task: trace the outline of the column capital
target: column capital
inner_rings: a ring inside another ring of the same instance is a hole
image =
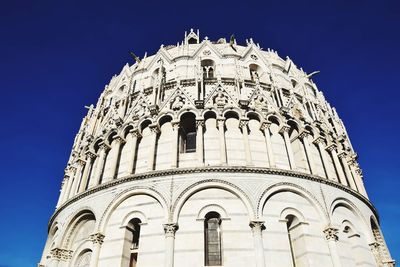
[[[85,153],[87,157],[87,159],[92,159],[98,156],[96,154],[94,151],[88,150],[89,151],[85,151],[87,152]]]
[[[239,123],[239,128],[243,128],[247,126],[249,121],[248,119],[241,119]]]
[[[175,129],[179,128],[180,124],[180,121],[178,120],[172,120],[171,123],[172,127]]]
[[[149,126],[149,127],[152,133],[155,134],[159,134],[160,132],[160,130],[157,124],[152,124],[150,125]]]
[[[178,229],[179,228],[177,223],[166,223],[168,224],[163,224],[164,229],[165,233],[165,236],[170,236],[174,237],[175,235],[175,233]]]
[[[330,152],[337,149],[337,148],[336,144],[332,143],[328,145],[327,145],[325,149],[329,152]]]
[[[79,166],[83,166],[87,163],[86,162],[84,159],[80,158],[79,157],[76,161],[76,162]]]
[[[249,226],[253,229],[262,230],[260,231],[265,230],[265,224],[264,226],[265,221],[259,220],[252,220],[251,222],[250,220]]]
[[[286,124],[282,125],[279,131],[281,133],[288,132],[290,130],[290,126]]]
[[[311,133],[307,130],[303,129],[303,131],[302,129],[298,135],[298,138],[303,139],[309,136],[310,134]]]
[[[325,143],[325,139],[323,137],[319,136],[315,138],[312,142],[314,144],[318,145],[319,143],[323,144]]]
[[[73,251],[71,250],[63,249],[59,248],[55,248],[51,250],[50,253],[52,257],[53,258],[59,260],[66,261],[72,258],[72,255]]]
[[[196,119],[196,126],[197,128],[201,126],[202,127],[204,127],[204,123],[205,125],[204,120],[205,119]]]
[[[346,151],[340,151],[342,152],[338,153],[338,157],[341,159],[344,158],[344,159],[348,156]]]
[[[99,149],[102,150],[103,150],[107,152],[109,150],[110,150],[111,147],[107,144],[105,142],[101,142],[99,146]]]
[[[94,243],[92,244],[97,244],[101,245],[103,243],[105,236],[101,233],[97,233],[90,235],[90,240]]]
[[[138,129],[136,128],[132,129],[131,129],[128,134],[132,135],[134,137],[141,137],[141,135]]]
[[[217,121],[219,125],[221,123],[224,124],[225,122],[225,118],[223,117],[217,117]]]
[[[270,128],[268,127],[270,127],[272,123],[268,121],[263,121],[265,122],[262,122],[260,126],[260,130],[264,131],[265,130]]]
[[[114,143],[119,143],[121,144],[125,142],[125,139],[122,137],[118,135],[117,135],[113,137],[113,139],[112,143],[116,142]]]
[[[326,240],[331,241],[338,241],[338,229],[331,226],[329,226],[323,230],[323,232],[325,235]]]

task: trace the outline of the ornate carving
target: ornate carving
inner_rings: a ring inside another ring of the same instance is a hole
[[[254,220],[252,221],[250,221],[249,226],[254,230],[252,231],[257,231],[262,232],[260,231],[265,230],[265,226],[264,223],[265,223],[264,221]]]
[[[53,258],[58,260],[67,261],[72,258],[72,255],[73,251],[71,250],[56,248],[55,248],[51,250],[50,253],[52,257]]]
[[[330,226],[329,226],[323,230],[323,232],[325,235],[326,240],[331,241],[338,241],[338,229]]]
[[[227,96],[221,91],[219,91],[214,99],[214,103],[216,104],[218,108],[222,108],[227,104],[228,100]]]
[[[104,150],[106,152],[111,149],[111,147],[105,143],[103,142],[99,145],[99,149],[102,150]]]
[[[336,150],[337,146],[333,143],[329,144],[328,147],[327,145],[325,149],[329,152],[333,151],[331,150]]]
[[[178,224],[174,223],[168,223],[163,225],[165,233],[165,236],[168,237],[168,236],[173,237],[175,236],[175,232],[177,231],[179,227],[178,228]]]
[[[103,243],[105,236],[101,233],[97,233],[90,235],[90,240],[94,243],[92,244],[97,244],[101,245]]]
[[[179,95],[178,95],[173,99],[175,100],[171,101],[171,109],[175,111],[179,111],[184,106],[186,102],[186,100],[183,96]]]
[[[288,132],[290,130],[290,126],[285,124],[284,126],[283,124],[279,131],[281,133]]]
[[[196,128],[201,127],[199,126],[204,127],[205,124],[203,119],[198,119],[200,120],[196,120]]]

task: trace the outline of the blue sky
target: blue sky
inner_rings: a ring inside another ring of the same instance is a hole
[[[154,54],[161,44],[175,44],[183,39],[184,30],[200,28],[200,34],[215,40],[220,37],[228,38],[233,32],[241,44],[251,37],[263,47],[277,50],[282,57],[290,56],[297,65],[308,72],[316,70],[322,71],[314,80],[344,121],[364,172],[366,186],[371,200],[379,211],[383,231],[394,258],[400,259],[400,245],[397,222],[400,217],[400,204],[398,195],[400,166],[399,119],[400,5],[394,1],[291,1],[187,1],[183,2],[165,1],[36,1],[3,1],[0,10],[0,47],[1,131],[0,176],[1,180],[0,209],[1,218],[0,267],[20,267],[37,266],[47,233],[47,222],[54,210],[64,169],[70,152],[74,136],[86,111],[83,106],[96,102],[99,95],[114,74],[119,72],[124,64],[131,61],[127,51],[132,50],[141,57],[147,51]]]

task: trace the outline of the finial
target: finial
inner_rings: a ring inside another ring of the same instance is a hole
[[[208,40],[209,39],[208,36],[205,36],[204,40]]]

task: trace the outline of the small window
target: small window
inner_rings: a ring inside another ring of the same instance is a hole
[[[222,266],[221,235],[221,220],[220,215],[216,212],[208,212],[205,217],[204,227],[205,253],[205,266]]]
[[[195,115],[192,113],[186,113],[182,115],[180,123],[180,141],[179,139],[180,145],[180,153],[191,153],[196,151],[196,126]]]
[[[129,251],[130,249],[129,263],[129,267],[135,267],[137,266],[138,254],[139,245],[140,233],[140,223],[141,223],[140,219],[136,218],[133,218],[129,223],[127,227],[129,242],[130,242],[130,246]]]

